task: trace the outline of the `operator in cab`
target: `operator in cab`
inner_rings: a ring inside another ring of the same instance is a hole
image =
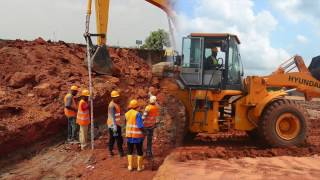
[[[214,69],[218,67],[219,66],[219,62],[217,58],[218,50],[218,48],[217,47],[213,47],[211,50],[211,55],[208,57],[207,57],[204,65],[205,69],[209,70],[210,69]]]

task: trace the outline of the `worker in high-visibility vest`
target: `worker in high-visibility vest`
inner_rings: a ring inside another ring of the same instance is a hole
[[[147,153],[146,151],[147,157],[151,157],[153,156],[152,149],[152,143],[154,128],[156,127],[156,123],[160,122],[159,121],[159,116],[160,112],[159,111],[159,107],[156,103],[157,98],[155,97],[157,96],[150,96],[149,103],[150,101],[150,104],[146,106],[145,110],[144,111],[142,119],[143,119],[144,127],[145,132],[147,137]]]
[[[136,149],[138,155],[137,160],[137,166],[138,164],[137,170],[141,172],[144,168],[143,161],[143,142],[144,138],[143,129],[144,127],[142,118],[141,114],[136,110],[139,106],[137,100],[135,100],[135,99],[130,101],[128,108],[131,109],[125,114],[126,122],[126,135],[127,139],[128,155],[127,154],[128,162],[128,170],[131,171],[133,170],[133,154],[134,147],[135,145]]]
[[[76,128],[76,118],[78,109],[75,95],[76,96],[78,92],[78,87],[74,85],[72,86],[71,86],[70,90],[64,98],[64,106],[65,104],[64,111],[66,118],[67,116],[68,126],[68,132],[67,141],[69,142],[75,140]]]
[[[88,144],[87,145],[88,133],[88,126],[90,123],[90,117],[89,104],[88,102],[90,94],[88,90],[86,90],[86,89],[81,92],[81,99],[79,103],[77,117],[76,123],[80,126],[79,139],[81,147],[81,150],[84,150]]]
[[[112,99],[108,107],[108,116],[107,123],[109,131],[109,151],[111,156],[115,155],[114,154],[113,151],[113,147],[116,140],[117,142],[117,144],[120,157],[122,157],[124,156],[123,147],[122,149],[123,141],[121,129],[122,129],[122,124],[120,116],[120,110],[119,101],[120,93],[117,91],[112,91],[111,93],[111,97]]]

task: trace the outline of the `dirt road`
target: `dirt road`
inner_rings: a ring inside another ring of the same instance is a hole
[[[317,155],[310,157],[297,157],[281,156],[269,158],[265,157],[251,158],[229,159],[227,160],[214,158],[205,161],[201,160],[193,160],[185,162],[181,162],[175,161],[173,155],[167,157],[154,178],[156,180],[189,180],[199,179],[203,180],[226,179],[319,179],[320,175],[320,157]]]
[[[94,151],[88,150],[84,151],[80,151],[77,144],[70,144],[58,143],[42,151],[29,159],[25,159],[19,162],[10,164],[0,169],[0,179],[127,179],[140,179],[145,180],[152,179],[156,172],[152,170],[150,162],[146,160],[146,171],[140,172],[129,172],[126,167],[127,165],[127,161],[126,157],[120,158],[119,156],[109,157],[109,156],[104,144],[99,144],[99,140],[97,143],[97,147]],[[11,160],[8,158],[6,163]]]

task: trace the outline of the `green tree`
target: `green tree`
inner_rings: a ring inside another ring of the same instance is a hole
[[[163,50],[163,47],[166,46],[170,46],[169,34],[164,30],[163,29],[159,29],[156,31],[152,31],[148,37],[146,38],[145,43],[140,47],[146,49],[159,50]]]

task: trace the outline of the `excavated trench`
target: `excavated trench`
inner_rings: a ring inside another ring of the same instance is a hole
[[[287,155],[292,156],[309,156],[320,153],[320,124],[318,118],[319,103],[305,104],[312,116],[312,134],[309,138],[309,145],[305,147],[281,148],[267,148],[263,145],[253,141],[244,133],[235,131],[210,135],[200,134],[194,139],[188,139],[183,142],[186,120],[186,116],[184,106],[176,97],[168,95],[167,89],[175,83],[172,79],[161,79],[152,76],[150,65],[161,61],[162,52],[128,49],[110,48],[110,54],[117,72],[111,76],[99,76],[94,74],[94,112],[96,124],[99,128],[99,135],[95,142],[96,150],[80,152],[77,144],[64,144],[66,129],[66,122],[63,112],[63,98],[69,87],[74,84],[83,87],[87,87],[87,70],[84,63],[85,49],[83,45],[60,42],[48,42],[39,38],[33,41],[0,41],[0,168],[0,178],[41,178],[45,177],[64,178],[75,177],[88,178],[115,177],[115,172],[123,172],[122,178],[127,179],[137,178],[142,179],[150,179],[169,153],[179,162],[190,160],[204,160],[210,158],[220,158],[225,159],[247,157],[267,157]],[[118,160],[114,158],[111,160],[107,157],[106,146],[108,138],[106,131],[103,127],[107,116],[107,105],[110,100],[109,93],[115,89],[120,90],[122,94],[120,104],[125,112],[129,99],[137,98],[141,106],[141,110],[147,103],[149,87],[155,87],[155,93],[162,108],[161,113],[164,124],[155,130],[154,147],[155,158],[146,161],[147,171],[133,176],[124,171],[126,164],[125,159]],[[105,172],[106,166],[111,168],[113,164],[117,164],[111,172]],[[33,168],[22,170],[29,164],[34,164]],[[57,156],[57,161],[51,160],[51,156]],[[40,174],[33,174],[33,172],[40,172]],[[55,171],[54,175],[48,172]]]

